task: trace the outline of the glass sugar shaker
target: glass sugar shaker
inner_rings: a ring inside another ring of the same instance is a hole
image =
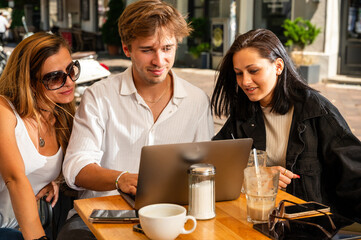
[[[214,166],[210,164],[200,163],[198,164],[194,164],[189,167],[188,172],[189,194],[189,199],[188,214],[195,217],[196,219],[203,220],[214,218],[216,214],[215,211],[215,175],[216,171]]]

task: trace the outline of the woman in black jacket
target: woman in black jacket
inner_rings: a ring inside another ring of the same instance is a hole
[[[216,115],[229,117],[227,122],[213,140],[237,138],[253,138],[255,148],[267,151],[269,158],[268,166],[274,166],[280,170],[280,179],[279,186],[285,189],[290,193],[307,201],[315,201],[330,205],[333,210],[353,218],[361,218],[361,142],[352,133],[346,122],[337,109],[325,98],[305,83],[296,71],[295,67],[282,44],[274,33],[265,29],[256,29],[239,36],[232,45],[221,63],[216,85],[212,98],[212,106]]]

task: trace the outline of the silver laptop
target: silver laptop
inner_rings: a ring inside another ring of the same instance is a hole
[[[216,201],[236,200],[240,195],[243,181],[243,171],[247,164],[253,140],[249,138],[246,139],[240,139],[174,144],[145,146],[142,148],[139,172],[138,184],[136,196],[131,196],[121,192],[122,197],[135,209],[139,209],[144,206],[156,203],[174,203],[184,205],[188,204],[188,177],[187,170],[192,164],[199,163],[208,163],[214,165],[216,169],[215,182]]]

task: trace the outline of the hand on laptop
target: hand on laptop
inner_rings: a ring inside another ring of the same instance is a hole
[[[300,178],[300,176],[288,170],[283,167],[279,166],[275,166],[271,168],[279,169],[278,170],[280,171],[279,182],[279,187],[280,189],[284,189],[286,188],[288,184],[290,184],[292,179]]]
[[[135,195],[137,190],[138,174],[126,173],[119,178],[118,185],[121,190],[125,193]]]

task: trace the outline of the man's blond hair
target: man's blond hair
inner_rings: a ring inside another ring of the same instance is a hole
[[[179,11],[169,4],[158,0],[141,0],[127,6],[118,20],[118,27],[120,36],[123,43],[130,49],[131,42],[138,37],[146,37],[153,36],[159,30],[164,30],[169,32],[174,35],[178,43],[182,41],[183,38],[189,35],[192,29],[183,16],[179,12]]]

